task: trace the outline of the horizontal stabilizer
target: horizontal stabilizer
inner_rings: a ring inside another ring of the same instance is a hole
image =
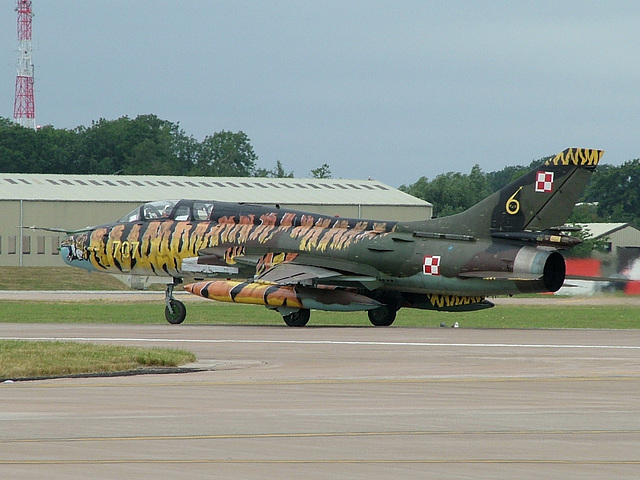
[[[595,281],[602,282],[623,282],[625,283],[633,280],[621,277],[609,277],[593,276],[571,275],[566,275],[566,279],[569,280]]]

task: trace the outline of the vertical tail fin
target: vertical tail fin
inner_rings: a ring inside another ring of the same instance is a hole
[[[546,162],[464,212],[451,216],[420,222],[410,222],[405,226],[418,230],[469,235],[477,237],[485,237],[496,231],[513,232],[527,230],[538,231],[563,225],[566,221],[579,198],[591,174],[595,169],[603,154],[602,150],[578,148],[568,148]]]

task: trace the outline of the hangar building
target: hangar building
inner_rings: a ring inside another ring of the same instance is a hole
[[[580,225],[590,238],[606,240],[606,248],[608,253],[604,254],[596,254],[595,257],[609,264],[609,268],[608,275],[616,274],[628,269],[640,259],[640,229],[628,223],[589,223]]]
[[[26,174],[0,174],[0,266],[63,266],[58,254],[58,246],[65,233],[26,229],[19,226],[31,226],[59,228],[67,231],[116,221],[141,203],[157,200],[182,198],[270,205],[344,217],[401,221],[427,219],[432,217],[432,205],[378,181],[366,180],[276,178],[133,176]]]
[[[640,249],[640,230],[629,223],[588,223],[579,225],[587,232],[589,237],[595,239],[606,238],[607,242],[607,250],[612,253],[620,255],[622,249]]]

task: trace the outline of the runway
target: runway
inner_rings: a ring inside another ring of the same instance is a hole
[[[537,479],[542,478],[639,478],[640,467],[640,331],[590,330],[486,330],[399,328],[245,327],[180,325],[126,326],[1,324],[0,338],[54,339],[182,348],[198,355],[198,373],[105,378],[64,379],[0,384],[0,478],[137,478],[236,478],[249,479],[282,478],[326,479],[489,478]]]

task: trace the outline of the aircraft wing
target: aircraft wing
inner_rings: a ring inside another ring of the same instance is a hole
[[[330,268],[303,263],[284,263],[276,265],[255,277],[255,281],[275,283],[282,285],[310,285],[317,284],[330,285],[353,286],[359,284],[371,290],[375,289],[380,282],[375,276],[365,275],[335,270]]]
[[[307,265],[290,264],[284,263],[275,266],[266,271],[255,278],[256,281],[276,283],[279,284],[296,284],[321,279],[341,276],[341,273],[329,269]]]
[[[256,268],[254,279],[261,282],[285,285],[309,285],[316,284],[346,286],[357,286],[361,285],[370,290],[377,288],[382,284],[378,279],[379,273],[375,268],[356,262],[335,259],[298,252],[274,252],[263,246],[246,245],[235,249],[227,249],[220,247],[211,247],[198,252],[200,256],[210,258],[214,263]]]
[[[56,233],[62,233],[66,235],[72,235],[89,231],[95,227],[88,226],[81,229],[72,230],[56,227],[42,227],[34,225],[28,226],[21,226],[16,227],[22,229],[26,229],[46,231]]]

